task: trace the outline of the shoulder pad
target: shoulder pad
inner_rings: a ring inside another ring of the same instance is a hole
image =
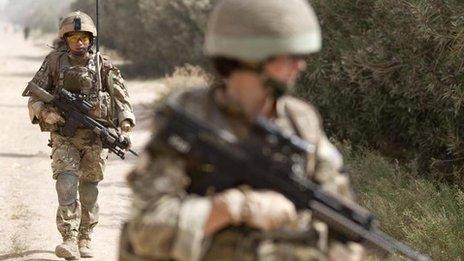
[[[323,135],[322,122],[320,115],[316,108],[311,104],[291,96],[282,96],[277,102],[276,110],[278,117],[288,118],[294,126],[295,130],[299,136],[305,140],[315,144],[317,144]]]
[[[277,114],[282,115],[290,110],[294,117],[305,117],[309,120],[316,121],[320,123],[322,120],[319,112],[315,106],[310,103],[289,95],[285,95],[278,100],[277,105]]]
[[[45,64],[45,62],[51,65],[58,65],[59,61],[61,57],[61,56],[66,54],[66,51],[64,50],[53,50],[45,57],[44,62]]]
[[[108,69],[110,69],[115,68],[113,64],[111,63],[110,58],[110,57],[106,55],[100,54],[101,59],[102,63],[102,66]]]

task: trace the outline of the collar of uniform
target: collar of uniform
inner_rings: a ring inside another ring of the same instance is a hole
[[[84,66],[88,64],[89,60],[90,60],[92,55],[88,52],[87,51],[84,55],[80,56],[75,55],[70,52],[68,52],[68,56],[72,65],[77,65]]]
[[[220,109],[228,115],[238,118],[248,119],[248,118],[243,111],[239,105],[228,98],[224,90],[224,86],[219,86],[212,89],[212,96],[214,101]],[[275,121],[279,121],[280,117],[285,117],[284,104],[280,100],[282,99],[277,99],[274,105],[274,109],[272,115],[272,117],[268,120]]]

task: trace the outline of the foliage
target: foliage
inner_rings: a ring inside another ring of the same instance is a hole
[[[396,238],[408,243],[416,249],[431,256],[435,260],[461,260],[464,249],[464,241],[460,240],[464,237],[464,214],[462,210],[464,206],[464,192],[455,186],[446,185],[433,181],[421,179],[417,172],[417,168],[412,164],[408,168],[400,167],[397,162],[389,162],[377,153],[366,150],[360,152],[351,150],[349,146],[345,146],[345,154],[350,171],[354,187],[357,193],[359,203],[374,212],[382,229]]]
[[[349,139],[355,144],[370,145],[401,157],[418,157],[421,171],[437,170],[455,175],[446,178],[453,181],[461,181],[459,175],[462,164],[462,142],[461,137],[463,120],[462,105],[464,101],[464,73],[462,59],[464,47],[464,20],[462,16],[464,9],[464,3],[460,1],[422,0],[361,0],[357,1],[343,0],[314,0],[314,6],[322,21],[324,44],[322,52],[307,59],[309,66],[298,89],[299,95],[315,103],[321,110],[329,133],[340,139]]]
[[[212,0],[137,0],[130,1],[121,0],[101,1],[101,38],[104,45],[115,48],[133,62],[139,74],[162,75],[172,72],[175,67],[189,63],[199,65],[206,65],[205,59],[202,57],[203,31],[206,25],[207,14],[210,10]],[[92,15],[95,13],[94,0],[81,0],[74,3],[73,8],[85,11]]]

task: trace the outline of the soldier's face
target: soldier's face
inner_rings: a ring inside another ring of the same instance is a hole
[[[71,52],[76,55],[81,55],[85,54],[88,50],[91,44],[90,37],[87,33],[79,32],[75,32],[66,36],[66,41]]]
[[[303,56],[280,55],[272,59],[266,63],[264,68],[268,76],[275,80],[276,80],[289,86],[294,86],[297,80],[300,73],[306,69],[306,63]]]

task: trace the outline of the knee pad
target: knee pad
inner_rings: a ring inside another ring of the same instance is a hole
[[[98,197],[98,182],[86,182],[82,181],[79,185],[79,193],[81,204],[87,206],[91,206],[95,205],[96,202]]]
[[[56,182],[56,189],[58,197],[59,205],[62,206],[67,206],[73,204],[77,199],[77,195],[78,177],[74,174],[70,172],[63,172],[58,175]]]

